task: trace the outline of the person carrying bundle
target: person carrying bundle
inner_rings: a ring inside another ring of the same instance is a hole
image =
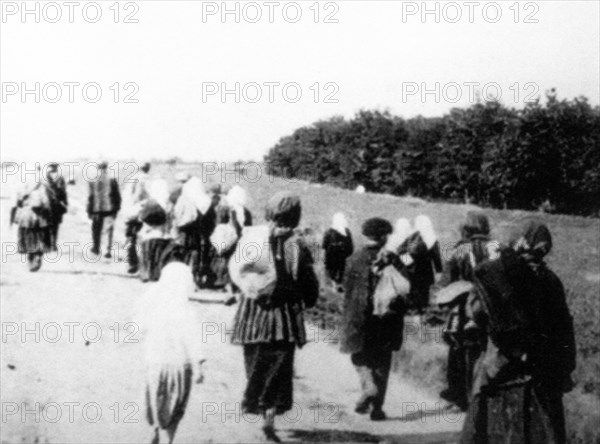
[[[351,354],[351,360],[359,376],[362,393],[354,410],[360,414],[370,413],[371,420],[375,421],[387,419],[383,407],[393,352],[399,350],[402,343],[405,306],[405,298],[410,288],[408,282],[400,273],[395,263],[399,260],[392,250],[385,248],[393,228],[386,219],[373,218],[366,221],[362,227],[362,233],[367,239],[367,244],[350,257],[345,285],[345,297],[341,325],[341,352]]]
[[[564,289],[560,279],[545,265],[544,258],[552,249],[552,237],[546,226],[533,219],[520,226],[512,236],[508,248],[501,249],[497,258],[484,261],[474,269],[475,291],[470,294],[468,304],[470,318],[487,333],[486,349],[477,363],[472,393],[472,404],[464,423],[460,443],[513,444],[521,443],[562,444],[566,442],[565,423],[562,396],[573,388],[571,376],[576,364],[576,354],[573,321],[566,303]]]
[[[298,196],[280,191],[268,201],[266,212],[267,225],[246,227],[238,244],[236,259],[229,262],[229,270],[233,281],[241,290],[239,305],[235,316],[232,342],[243,346],[247,383],[241,407],[245,413],[260,414],[264,416],[263,431],[267,440],[279,442],[274,426],[275,416],[281,415],[293,407],[293,380],[295,347],[301,348],[306,342],[303,309],[313,307],[319,295],[319,284],[313,268],[312,255],[304,240],[296,230],[301,216],[301,203]]]

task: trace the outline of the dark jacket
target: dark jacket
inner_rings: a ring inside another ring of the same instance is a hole
[[[63,216],[67,211],[68,205],[67,190],[66,183],[63,177],[59,177],[55,180],[48,179],[48,183],[47,187],[50,200],[51,209],[50,210],[50,221],[54,226],[62,223]]]
[[[119,186],[117,180],[109,177],[108,173],[104,172],[97,180],[90,182],[89,187],[89,195],[87,207],[87,211],[88,215],[101,213],[112,214],[117,214],[121,207],[121,196]]]
[[[345,353],[357,353],[368,349],[375,344],[381,348],[389,350],[398,350],[402,344],[403,322],[403,313],[391,313],[381,317],[373,315],[373,295],[379,278],[372,272],[372,266],[378,256],[380,250],[379,246],[366,246],[354,253],[348,261],[348,271],[345,282],[345,294],[344,309],[340,329],[341,351]]]
[[[341,261],[345,261],[348,257],[352,255],[354,249],[352,238],[350,231],[346,229],[346,236],[331,228],[325,232],[322,245],[325,252],[325,263],[327,264]]]

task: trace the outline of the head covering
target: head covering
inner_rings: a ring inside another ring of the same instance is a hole
[[[376,217],[375,218],[371,218],[365,221],[362,226],[362,234],[368,238],[377,239],[388,235],[392,233],[393,229],[391,223],[385,219]]]
[[[550,232],[546,225],[536,220],[527,220],[513,233],[510,240],[510,244],[516,251],[533,259],[540,260],[548,254],[552,248],[552,237]]]
[[[333,215],[332,224],[331,228],[339,233],[344,236],[347,236],[348,223],[346,218],[344,214],[340,212],[337,213]]]
[[[203,185],[199,178],[194,176],[192,177],[184,184],[181,197],[194,206],[201,214],[205,214],[209,208],[212,202],[211,198],[206,193]]]
[[[396,222],[391,236],[390,236],[386,245],[386,249],[393,252],[397,252],[401,246],[409,237],[412,233],[412,229],[409,220],[405,218],[399,218]]]
[[[154,200],[164,209],[166,209],[170,196],[168,184],[166,180],[158,178],[159,179],[153,179],[148,185],[148,194],[150,198]]]
[[[187,181],[190,179],[191,175],[187,172],[180,171],[175,174],[175,180],[182,183]]]
[[[364,194],[366,191],[365,187],[363,185],[359,185],[355,190],[356,193],[360,194]]]
[[[150,170],[151,166],[150,162],[145,162],[140,166],[140,170],[144,173],[148,173]]]
[[[96,167],[100,170],[104,170],[108,168],[108,162],[104,160],[98,163],[98,167]]]
[[[425,215],[420,215],[415,218],[415,222],[414,224],[415,230],[419,232],[423,241],[426,245],[428,249],[431,249],[437,240],[437,237],[433,227],[433,225],[429,217]]]
[[[286,191],[276,193],[267,203],[265,216],[268,221],[272,221],[281,227],[294,228],[298,226],[301,216],[301,202],[299,196]]]
[[[483,212],[479,211],[468,211],[466,218],[466,222],[462,225],[461,230],[463,232],[467,239],[477,235],[484,236],[488,236],[490,232],[489,221],[488,217]]]
[[[226,203],[235,213],[237,221],[240,226],[245,226],[245,206],[247,202],[247,196],[246,192],[243,188],[238,185],[234,185],[229,191],[226,197]]]
[[[162,269],[159,281],[149,285],[149,289],[140,302],[140,316],[145,348],[145,361],[148,366],[169,364],[176,365],[190,363],[190,339],[196,341],[197,337],[188,337],[195,328],[196,320],[190,308],[188,299],[193,293],[195,287],[190,267],[180,262],[171,262]]]

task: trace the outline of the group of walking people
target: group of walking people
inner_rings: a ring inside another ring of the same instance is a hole
[[[549,228],[533,219],[521,223],[505,243],[492,239],[489,221],[484,212],[470,212],[460,227],[461,236],[446,263],[442,263],[439,243],[431,220],[423,214],[413,220],[399,219],[394,225],[379,216],[363,221],[361,247],[357,249],[344,214],[336,213],[330,228],[324,232],[325,269],[334,291],[343,293],[344,303],[340,324],[341,352],[349,354],[360,383],[360,395],[355,407],[356,414],[368,414],[372,421],[385,420],[384,404],[393,355],[402,346],[405,315],[422,314],[433,304],[444,308],[448,314],[444,337],[448,345],[447,387],[439,396],[467,412],[461,443],[565,443],[566,436],[562,397],[573,385],[570,376],[576,366],[573,324],[560,280],[543,261],[553,248]],[[298,228],[303,210],[299,196],[285,192],[276,193],[265,205],[265,224],[254,226],[246,204],[246,193],[240,186],[225,190],[215,185],[206,192],[200,180],[185,173],[176,175],[178,186],[171,191],[163,179],[149,179],[149,163],[124,196],[129,273],[140,272],[143,281],[158,281],[150,285],[148,298],[144,300],[147,359],[146,401],[153,442],[172,441],[187,404],[194,374],[198,383],[202,380],[200,352],[196,350],[197,325],[186,300],[197,287],[224,287],[230,291],[229,303],[238,303],[231,342],[242,346],[247,382],[242,401],[243,412],[263,415],[262,430],[267,440],[278,442],[274,418],[293,408],[294,353],[307,342],[303,311],[315,305],[321,292],[310,247]],[[10,219],[19,224],[19,251],[27,255],[32,272],[41,266],[41,255],[55,244],[59,223],[67,207],[66,185],[50,172],[47,180],[20,193]],[[108,176],[91,183],[87,209],[92,222],[94,250],[99,255],[101,234],[107,231],[110,248],[114,220],[122,205],[118,183]],[[236,250],[250,244],[267,246],[255,259],[230,260]]]

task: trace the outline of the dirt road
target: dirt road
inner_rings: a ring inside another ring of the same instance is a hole
[[[1,284],[2,351],[0,368],[2,413],[1,443],[133,443],[150,442],[142,395],[144,384],[140,333],[136,331],[135,306],[148,285],[126,274],[126,264],[119,259],[96,259],[88,254],[89,228],[77,205],[73,205],[61,229],[61,257],[48,257],[39,273],[29,273],[19,255],[13,253],[15,238],[7,223],[9,201],[2,196],[2,238],[3,250]],[[352,412],[358,394],[358,382],[348,356],[340,354],[326,332],[308,326],[311,343],[298,351],[294,384],[296,408],[276,421],[280,437],[286,442],[349,442],[454,443],[463,421],[457,411],[444,409],[439,400],[426,395],[426,391],[403,382],[398,375],[392,375],[385,407],[389,420],[375,423]],[[203,327],[204,354],[207,360],[205,383],[194,386],[190,403],[175,440],[179,443],[213,442],[217,443],[262,442],[258,418],[242,415],[239,403],[245,383],[241,348],[229,344],[227,336],[235,308],[212,303],[189,302]],[[215,293],[195,293],[200,298],[219,298]]]

